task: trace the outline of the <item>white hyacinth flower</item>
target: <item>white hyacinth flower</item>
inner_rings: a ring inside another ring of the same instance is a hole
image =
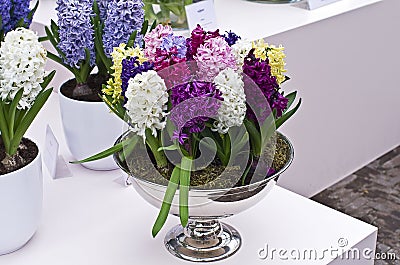
[[[230,68],[227,68],[223,70],[215,77],[214,82],[217,88],[222,94],[223,100],[220,107],[218,111],[218,116],[214,126],[213,130],[223,134],[227,133],[230,127],[237,126],[241,126],[245,117],[246,113],[246,98],[244,90],[244,83],[240,75]]]
[[[31,107],[36,97],[42,89],[40,83],[42,83],[46,74],[44,69],[46,62],[46,51],[38,41],[38,37],[33,31],[23,28],[17,28],[16,30],[8,32],[0,48],[0,96],[2,101],[7,103],[12,101],[19,90],[23,87],[23,94],[21,99],[18,104],[18,109],[27,109]]]
[[[168,97],[167,88],[162,78],[153,70],[151,70],[137,75],[129,80],[127,90],[125,94],[127,101],[124,106],[130,119],[131,129],[134,133],[135,132],[145,140],[145,132],[147,128],[151,129],[153,135],[157,137],[157,130],[161,130],[165,127],[166,123],[165,119],[167,107]]]
[[[231,46],[233,54],[234,54],[236,61],[237,66],[240,72],[242,71],[242,69],[244,62],[245,57],[246,57],[252,48],[252,42],[247,40],[238,40],[235,44]]]

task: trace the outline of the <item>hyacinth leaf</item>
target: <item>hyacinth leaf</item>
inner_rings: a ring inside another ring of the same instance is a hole
[[[179,201],[179,213],[181,225],[184,227],[187,225],[189,217],[188,201],[189,197],[189,192],[190,178],[192,166],[192,160],[184,156],[183,155],[181,162],[180,180]]]
[[[152,134],[150,129],[146,129],[145,134],[146,138],[145,140],[147,145],[150,149],[156,161],[158,168],[163,168],[167,166],[167,160],[164,153],[159,151],[158,150],[160,146],[159,147],[159,142],[157,138]]]
[[[137,31],[135,31],[137,30],[133,31],[129,38],[127,43],[127,47],[130,48],[134,46],[135,40],[137,35]]]
[[[38,8],[39,4],[39,1],[37,1],[35,5],[28,14],[27,17],[27,18],[30,22],[31,20],[32,22],[33,16]]]
[[[145,35],[148,29],[148,20],[145,20],[142,26],[141,32],[140,33],[141,35]]]
[[[109,108],[113,113],[117,115],[120,119],[124,120],[125,118],[125,112],[123,108],[120,104],[113,104],[111,103],[113,99],[111,96],[107,95],[99,95],[100,97],[103,101]]]
[[[249,134],[250,139],[250,143],[252,147],[252,149],[255,155],[258,156],[261,154],[261,137],[260,133],[257,129],[253,122],[247,119],[246,118],[243,122]]]
[[[77,82],[80,83],[85,83],[93,67],[90,66],[90,52],[88,48],[86,48],[84,49],[85,53],[85,59],[82,64],[81,62],[80,71],[80,77],[79,81],[77,78]]]
[[[155,237],[159,232],[165,223],[170,210],[173,198],[176,192],[177,188],[179,184],[180,175],[180,171],[179,166],[177,166],[173,169],[164,197],[163,202],[156,220],[153,226],[152,231],[152,236]]]
[[[262,138],[261,147],[263,149],[267,143],[268,143],[271,136],[273,136],[276,129],[275,120],[275,113],[271,113],[265,120],[263,124],[259,127],[261,127],[261,134]]]
[[[59,32],[58,34],[59,29],[58,25],[53,21],[55,20],[51,20],[51,25],[50,23],[51,30],[56,41],[58,42],[60,41],[59,36]]]
[[[64,63],[61,58],[54,54],[49,51],[47,51],[47,57],[56,62],[62,65],[70,71],[75,75],[76,73],[75,69]]]
[[[4,106],[5,105],[3,101],[1,99],[0,101],[0,130],[1,134],[0,136],[3,140],[3,143],[5,147],[7,153],[9,153],[10,140],[8,126],[5,115]]]
[[[176,145],[169,145],[171,146],[159,147],[158,149],[159,153],[161,151],[172,151],[180,149],[180,147]]]
[[[297,95],[297,91],[294,91],[292,92],[285,97],[289,100],[288,101],[287,106],[284,111],[285,112],[290,108],[294,101]]]
[[[245,181],[249,171],[250,171],[251,167],[253,163],[253,156],[251,155],[250,154],[248,164],[244,172],[243,173],[241,180],[241,184],[244,186],[245,185]]]
[[[156,28],[157,24],[157,23],[156,19],[155,22],[154,20],[149,30],[150,31],[151,31]]]
[[[78,164],[95,161],[101,159],[105,158],[113,154],[122,150],[129,140],[130,139],[127,139],[113,146],[94,155],[84,159],[77,161],[71,161],[68,163],[74,164]]]
[[[297,111],[301,104],[301,99],[300,97],[299,101],[295,107],[281,116],[281,117],[277,119],[275,123],[276,125],[276,129],[277,129],[283,124]]]
[[[122,160],[120,161],[125,161],[125,158],[130,156],[134,149],[135,149],[136,145],[137,144],[139,140],[139,136],[137,135],[132,135],[134,136],[126,140],[126,145],[123,146],[123,152],[119,152],[119,158]]]
[[[45,76],[43,82],[40,84],[43,89],[45,89],[47,87],[54,77],[56,73],[56,70],[53,70],[53,71],[49,73],[49,74]]]
[[[33,121],[36,116],[47,100],[52,92],[52,88],[46,90],[42,90],[38,95],[30,109],[28,110],[22,119],[21,122],[17,125],[15,133],[13,138],[11,141],[10,149],[10,153],[13,154],[16,152],[19,145],[25,133]]]
[[[14,134],[14,126],[18,128],[18,124],[15,124],[15,117],[18,104],[22,97],[24,89],[22,87],[16,94],[10,105],[9,112],[8,110],[9,117],[8,121],[9,127],[9,137],[12,138]]]
[[[184,5],[188,5],[193,3],[193,0],[184,0]]]

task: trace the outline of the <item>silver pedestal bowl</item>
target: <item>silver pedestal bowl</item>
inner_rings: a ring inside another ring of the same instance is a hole
[[[228,257],[234,254],[240,247],[242,243],[241,237],[238,231],[231,226],[220,221],[221,219],[235,215],[250,208],[262,200],[272,188],[280,174],[286,170],[292,162],[294,155],[293,147],[289,140],[284,136],[280,134],[281,139],[287,143],[288,149],[286,153],[287,162],[281,169],[272,175],[260,181],[248,185],[223,189],[213,189],[209,190],[190,188],[189,195],[189,220],[186,227],[178,225],[171,229],[167,234],[164,240],[164,243],[169,252],[178,257],[185,260],[197,262],[207,262],[220,260]],[[133,185],[137,192],[149,203],[159,209],[163,201],[162,199],[166,191],[167,186],[151,182],[147,180],[132,176],[126,164],[120,160],[117,152],[114,156],[115,161],[125,172],[133,177]],[[174,196],[171,206],[170,214],[179,216],[179,188]],[[123,136],[116,141],[120,142]]]

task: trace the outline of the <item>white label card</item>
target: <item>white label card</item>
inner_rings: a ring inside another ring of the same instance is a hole
[[[195,3],[185,6],[188,24],[190,32],[197,27],[198,23],[203,29],[208,31],[212,30],[216,30],[218,28],[213,0],[206,0],[199,2]]]
[[[341,0],[308,0],[308,8],[311,10],[327,5],[332,3],[340,1]]]
[[[51,177],[55,179],[67,177],[71,177],[72,175],[65,162],[62,156],[59,156],[59,144],[50,126],[47,124],[46,130],[45,147],[45,151],[43,155],[43,161],[47,168]]]

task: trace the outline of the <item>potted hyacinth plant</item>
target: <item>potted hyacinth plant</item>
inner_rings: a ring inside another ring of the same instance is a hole
[[[112,53],[113,65],[118,70],[112,74],[107,84],[103,86],[103,100],[116,115],[127,122],[129,128],[111,148],[76,163],[83,163],[114,154],[114,158],[122,169],[134,178],[134,186],[140,195],[160,210],[152,229],[152,235],[156,236],[164,224],[169,213],[180,217],[181,224],[168,232],[164,241],[168,250],[177,257],[192,261],[211,261],[223,259],[235,253],[241,245],[240,235],[234,228],[217,220],[236,214],[254,205],[267,194],[278,177],[290,164],[293,158],[293,148],[289,140],[276,130],[297,111],[301,103],[301,99],[295,104],[296,92],[285,94],[281,86],[289,79],[286,75],[284,47],[266,44],[263,40],[252,42],[244,40],[231,31],[221,35],[218,30],[213,32],[205,31],[199,26],[192,31],[189,39],[174,34],[169,26],[159,25],[144,36],[144,47],[126,48],[122,45]]]
[[[49,57],[73,73],[74,78],[65,82],[60,88],[60,106],[64,131],[69,148],[73,156],[77,159],[81,159],[112,144],[119,134],[123,123],[109,112],[107,108],[101,101],[101,87],[108,79],[109,74],[115,71],[111,62],[111,51],[121,43],[132,45],[142,42],[142,27],[144,32],[147,30],[148,24],[144,20],[143,2],[139,0],[99,0],[98,2],[90,0],[57,0],[57,9],[58,22],[51,21],[51,25],[45,28],[47,36],[42,40],[49,40],[55,50],[47,52]],[[99,161],[85,164],[85,167],[96,170],[108,170],[118,168],[110,157]]]
[[[33,235],[37,228],[40,219],[42,203],[42,165],[39,147],[31,140],[24,137],[26,132],[52,92],[52,88],[45,89],[54,76],[55,70],[46,76],[44,69],[46,62],[46,51],[38,40],[38,36],[30,30],[22,27],[12,30],[8,23],[14,23],[4,13],[0,16],[3,23],[1,29],[5,36],[0,44],[0,180],[0,211],[3,215],[0,219],[0,255],[15,251],[24,245]],[[30,17],[25,14],[25,22],[30,22]],[[16,15],[17,6],[11,8]]]

